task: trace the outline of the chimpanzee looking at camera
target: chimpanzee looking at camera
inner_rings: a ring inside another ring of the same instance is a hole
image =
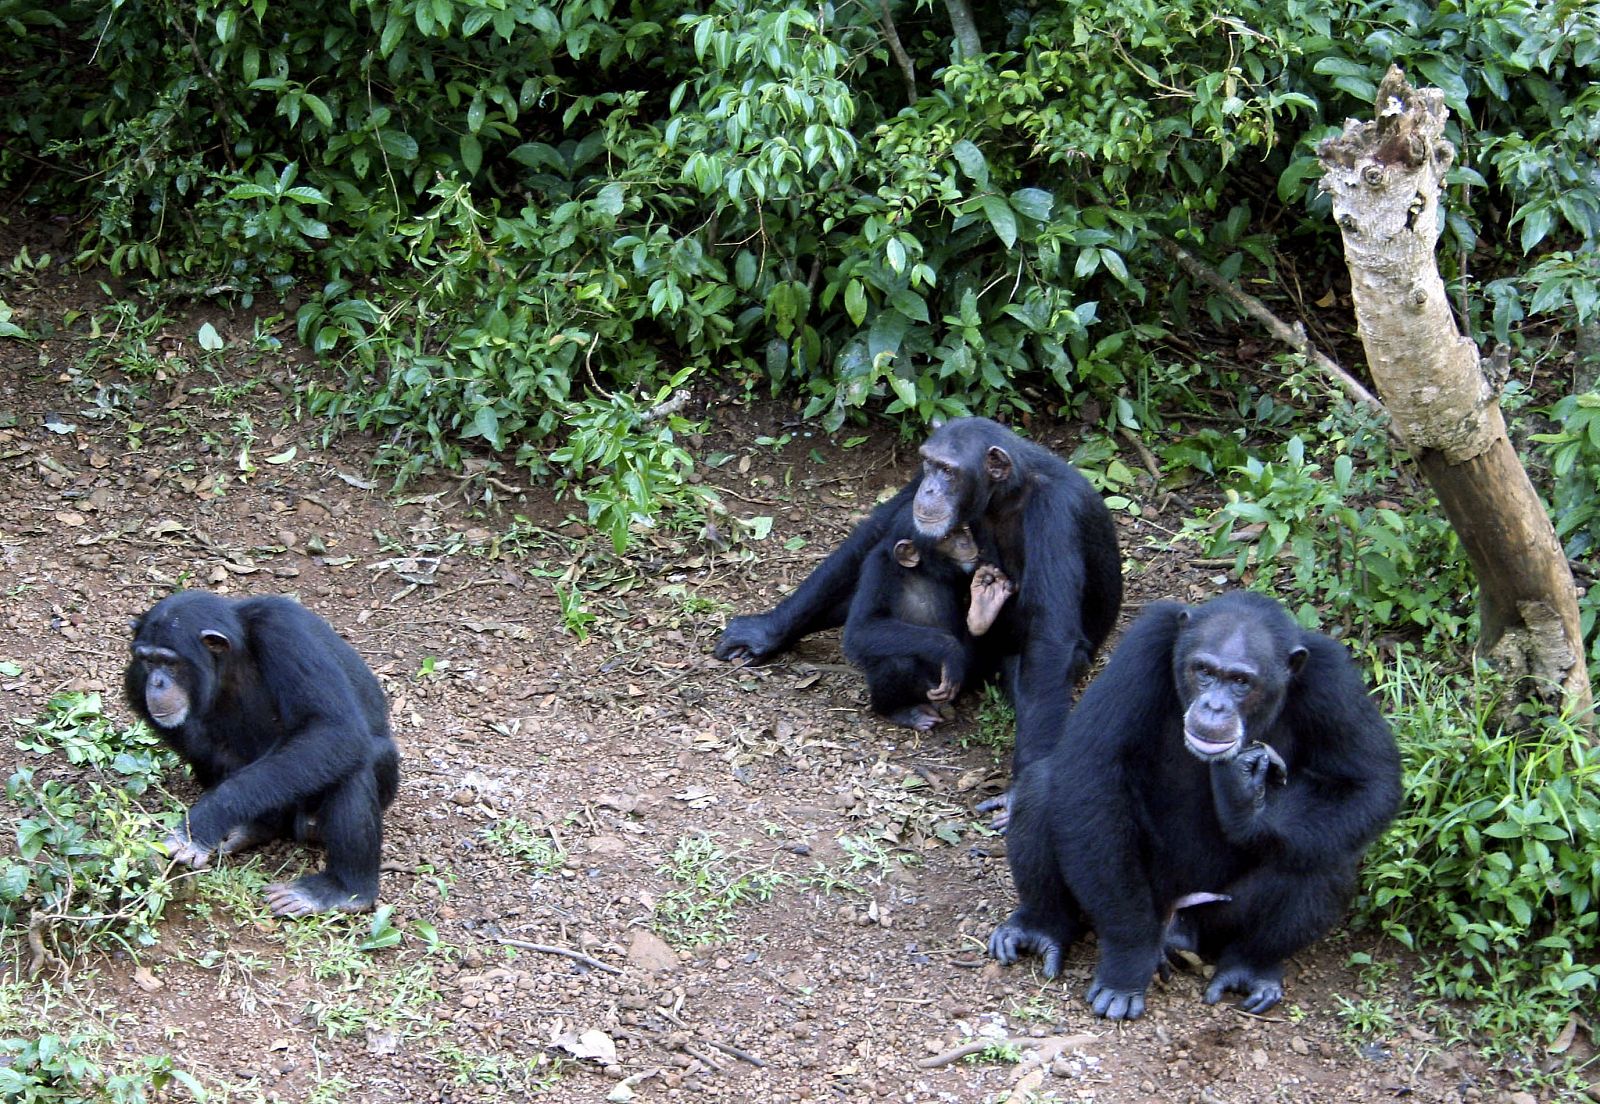
[[[954,701],[974,669],[974,640],[988,631],[1014,587],[993,562],[982,562],[982,551],[972,530],[965,526],[938,542],[921,547],[914,535],[895,538],[893,531],[865,558],[843,633],[844,654],[865,673],[872,709],[894,722],[923,732],[944,721],[937,705]]]
[[[1395,814],[1401,796],[1399,755],[1393,738],[1343,645],[1324,635],[1303,630],[1269,597],[1240,591],[1192,608],[1169,602],[1154,603],[1135,621],[1069,717],[1054,753],[1019,780],[1013,798],[1007,854],[1021,906],[990,936],[989,953],[1007,965],[1026,952],[1039,953],[1047,977],[1057,976],[1063,952],[1088,924],[1098,935],[1098,962],[1088,998],[1096,1014],[1115,1019],[1135,1019],[1144,1011],[1146,986],[1172,949],[1193,950],[1217,964],[1204,1001],[1215,1004],[1226,991],[1243,992],[1242,1010],[1259,1014],[1282,999],[1284,961],[1334,925],[1353,891],[1360,856]]]
[[[1074,684],[1115,622],[1123,591],[1116,533],[1109,511],[1084,477],[1062,459],[987,418],[957,418],[934,431],[922,447],[923,472],[864,521],[793,592],[768,613],[732,619],[714,650],[718,659],[762,660],[787,648],[806,634],[845,623],[865,560],[890,532],[901,532],[908,513],[920,541],[937,543],[965,526],[986,531],[995,548],[998,566],[1015,586],[1015,598],[1007,603],[981,646],[987,654],[1010,656],[1006,683],[1017,713],[1015,772],[1049,752],[1070,703]]]
[[[195,869],[206,867],[214,853],[230,854],[280,837],[324,844],[327,865],[323,872],[267,887],[266,896],[274,914],[292,916],[327,910],[362,911],[372,907],[378,896],[382,816],[399,788],[399,755],[388,724],[386,697],[371,670],[326,621],[286,597],[266,596],[234,600],[202,591],[184,591],[162,600],[137,620],[124,680],[128,702],[190,766],[203,791],[181,826],[163,842],[175,859]]]

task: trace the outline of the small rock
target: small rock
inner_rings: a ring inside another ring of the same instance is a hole
[[[675,951],[659,936],[643,929],[636,929],[631,936],[627,953],[628,963],[651,972],[671,972],[679,967],[679,959]]]

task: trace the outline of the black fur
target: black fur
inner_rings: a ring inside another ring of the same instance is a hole
[[[1300,629],[1275,601],[1260,595],[1236,592],[1191,609],[1168,601],[1152,605],[1132,624],[1102,673],[1087,688],[1052,755],[1024,774],[1015,788],[1007,853],[1021,906],[991,936],[990,953],[1006,964],[1028,951],[1043,955],[1045,974],[1055,976],[1064,950],[1088,925],[1098,934],[1099,958],[1089,998],[1098,1014],[1132,1019],[1143,1012],[1145,988],[1171,948],[1193,949],[1217,963],[1207,1003],[1231,989],[1247,993],[1242,1008],[1259,1013],[1282,997],[1282,962],[1335,924],[1354,888],[1359,858],[1396,812],[1401,795],[1399,755],[1393,737],[1343,646],[1325,635]],[[1238,753],[1204,760],[1185,741],[1184,711],[1197,695],[1181,684],[1191,656],[1203,647],[1258,673],[1260,686],[1239,694],[1244,725]]]
[[[176,855],[192,865],[204,865],[214,850],[230,851],[275,838],[320,839],[326,849],[326,870],[268,891],[275,910],[292,915],[322,909],[364,909],[374,904],[378,891],[382,814],[398,792],[399,755],[388,724],[386,700],[378,681],[357,653],[324,620],[286,597],[268,596],[235,600],[201,591],[185,591],[164,599],[138,619],[124,682],[129,703],[191,767],[204,792],[189,811],[186,829],[168,840]],[[187,704],[187,714],[175,722],[168,703]],[[153,701],[166,722],[152,714]]]

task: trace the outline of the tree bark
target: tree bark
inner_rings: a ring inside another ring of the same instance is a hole
[[[966,0],[946,0],[946,7],[951,22],[957,48],[954,56],[957,61],[970,60],[982,55],[982,45],[971,8]]]
[[[1509,440],[1497,396],[1483,370],[1475,343],[1457,329],[1436,264],[1440,182],[1455,157],[1455,148],[1441,137],[1448,114],[1438,88],[1413,89],[1393,66],[1379,86],[1374,122],[1347,120],[1342,136],[1326,140],[1318,150],[1351,277],[1356,320],[1375,386],[1456,531],[1480,585],[1480,654],[1513,679],[1520,697],[1556,697],[1587,722],[1592,700],[1572,573],[1549,518]]]

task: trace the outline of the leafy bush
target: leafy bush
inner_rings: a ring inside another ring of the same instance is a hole
[[[1600,588],[1592,572],[1600,547],[1600,390],[1563,397],[1548,413],[1558,426],[1554,432],[1533,435],[1553,476],[1552,514],[1557,533],[1571,559],[1587,568],[1586,587],[1580,598],[1581,624],[1591,663],[1600,662]]]
[[[65,758],[82,782],[39,778],[49,767],[22,766],[7,780],[7,797],[25,812],[16,824],[17,856],[0,871],[0,927],[10,933],[26,927],[35,970],[50,953],[62,958],[78,947],[107,944],[153,944],[156,926],[174,890],[166,874],[171,862],[157,844],[176,825],[182,813],[167,799],[159,811],[146,808],[142,800],[177,761],[142,724],[120,729],[104,716],[98,694],[65,694],[50,701],[42,718],[16,744],[24,751]]]
[[[1492,690],[1437,671],[1427,654],[1405,650],[1379,685],[1404,753],[1407,800],[1393,828],[1369,856],[1364,879],[1370,894],[1363,907],[1396,940],[1423,953],[1414,985],[1419,995],[1437,1001],[1471,1001],[1456,1013],[1509,1055],[1527,1038],[1555,1039],[1574,1015],[1593,1008],[1600,985],[1600,748],[1590,742],[1590,732],[1556,716],[1523,717],[1516,727],[1495,726]]]
[[[1154,242],[1176,238],[1231,277],[1267,273],[1287,241],[1302,272],[1338,265],[1338,237],[1315,190],[1314,144],[1347,114],[1367,114],[1381,72],[1394,60],[1445,91],[1465,160],[1452,176],[1447,267],[1487,254],[1497,280],[1455,270],[1468,311],[1507,342],[1527,316],[1594,319],[1600,198],[1592,120],[1600,115],[1600,21],[1587,7],[1520,0],[1362,0],[1339,13],[1284,0],[1241,0],[1228,6],[1101,0],[980,13],[987,55],[951,63],[951,44],[928,32],[891,44],[873,6],[717,0],[691,12],[662,0],[482,4],[474,0],[122,4],[17,0],[0,13],[12,38],[0,132],[27,141],[0,143],[0,181],[35,206],[83,213],[82,257],[196,292],[249,298],[299,285],[302,339],[349,370],[344,383],[315,395],[311,410],[346,416],[381,436],[401,474],[484,447],[541,476],[554,466],[616,541],[641,517],[695,505],[681,484],[683,422],[632,417],[664,393],[710,379],[797,395],[829,431],[875,410],[918,424],[946,415],[1070,408],[1088,396],[1149,406],[1155,369],[1147,346],[1170,326],[1230,318],[1235,308],[1174,273]],[[629,457],[624,480],[600,479],[556,457],[557,453]],[[1505,275],[1529,252],[1540,262],[1520,280]]]
[[[1280,460],[1267,461],[1249,453],[1224,476],[1226,501],[1212,516],[1188,523],[1188,532],[1201,538],[1208,556],[1233,557],[1238,575],[1270,593],[1301,595],[1298,617],[1308,627],[1331,615],[1347,635],[1366,639],[1383,630],[1405,629],[1418,635],[1424,646],[1440,647],[1472,630],[1466,601],[1472,590],[1470,571],[1454,533],[1435,504],[1427,500],[1411,511],[1382,495],[1395,476],[1382,435],[1357,422],[1352,432],[1334,429],[1349,414],[1331,417],[1318,429],[1315,454],[1329,461],[1308,459],[1305,439],[1296,433],[1285,442]]]

